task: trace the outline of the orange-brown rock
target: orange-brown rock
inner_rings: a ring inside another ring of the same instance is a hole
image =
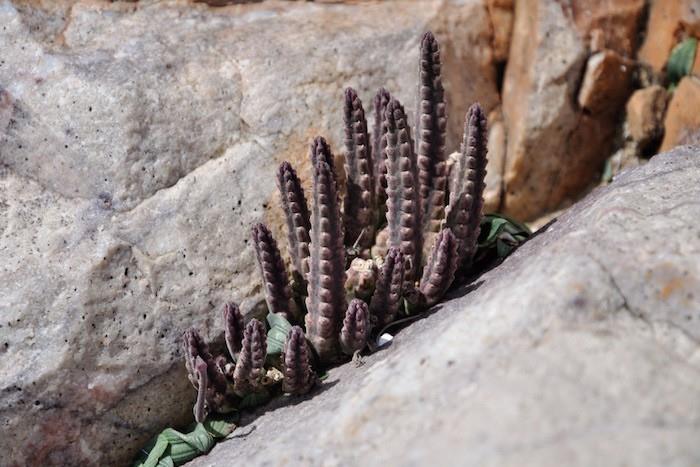
[[[633,66],[631,60],[624,58],[612,50],[605,50],[594,54],[588,59],[583,81],[578,96],[578,102],[580,107],[593,114],[603,114],[611,111],[616,112],[624,103],[626,98],[629,94],[631,83],[631,73]]]
[[[631,53],[644,2],[627,0],[599,2],[574,2],[573,6],[553,0],[524,0],[516,3],[513,37],[503,87],[503,109],[507,131],[507,154],[504,175],[505,190],[504,211],[524,220],[532,219],[545,212],[556,208],[569,198],[575,197],[594,180],[610,150],[617,120],[629,92],[628,79],[631,72],[624,57]],[[589,45],[595,30],[596,43],[609,49],[592,56],[588,67]],[[591,91],[582,90],[583,103],[591,108],[584,111],[577,103],[583,81]],[[617,78],[611,80],[602,73],[604,69],[613,70]],[[581,81],[586,66],[588,77]],[[601,96],[590,94],[594,90]]]
[[[634,92],[626,104],[627,122],[627,129],[629,134],[634,141],[643,145],[660,137],[663,132],[663,123],[664,115],[668,101],[668,93],[664,87],[657,85],[653,85],[646,88],[640,89]]]
[[[503,172],[505,163],[507,143],[505,126],[501,109],[497,109],[490,113],[488,118],[489,124],[488,155],[488,161],[486,179],[486,188],[484,192],[484,212],[495,212],[501,210],[501,205],[503,193]]]
[[[677,87],[669,104],[664,123],[665,131],[664,138],[659,152],[666,151],[678,145],[687,144],[700,144],[700,79],[691,76],[687,76],[682,79]]]
[[[638,34],[642,26],[641,22],[643,10],[645,5],[645,0],[574,0],[569,8],[569,13],[574,19],[576,28],[584,38],[589,39],[594,31],[602,34],[602,47],[613,50],[624,56],[632,56],[635,50]]]
[[[646,29],[646,38],[639,52],[639,59],[649,64],[657,72],[663,69],[674,46],[684,38],[691,36],[700,38],[700,0],[655,0],[652,4]]]
[[[487,6],[493,31],[493,45],[494,59],[497,61],[507,61],[512,33],[514,7],[514,0],[487,0]]]

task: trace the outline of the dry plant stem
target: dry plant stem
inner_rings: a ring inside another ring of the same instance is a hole
[[[393,98],[386,110],[387,132],[386,136],[387,174],[388,187],[387,191],[388,199],[387,204],[388,246],[400,248],[408,261],[405,273],[405,290],[411,288],[421,262],[421,243],[422,237],[420,217],[420,208],[417,190],[417,178],[416,161],[411,136],[403,106]]]
[[[458,258],[457,247],[457,241],[450,228],[445,228],[438,234],[427,263],[424,269],[423,276],[420,282],[419,290],[425,298],[427,306],[431,306],[439,302],[453,281],[457,267]]]
[[[345,153],[346,193],[344,200],[345,246],[352,246],[359,237],[359,245],[364,248],[369,248],[372,244],[374,238],[375,216],[375,194],[373,182],[373,174],[374,166],[369,144],[369,137],[365,115],[362,103],[354,89],[348,87],[345,91],[344,110],[345,138],[344,137]]]
[[[446,131],[446,107],[443,87],[441,79],[441,64],[439,47],[435,38],[431,32],[427,32],[423,37],[420,50],[419,81],[416,115],[416,127],[418,175],[419,191],[422,214],[423,227],[426,232],[437,232],[444,215],[444,208],[447,182],[446,173],[445,139]]]
[[[252,235],[256,256],[263,280],[266,301],[270,312],[282,314],[289,321],[297,318],[296,304],[293,302],[286,269],[276,242],[268,228],[264,224],[258,223],[253,226]]]
[[[280,165],[277,176],[277,181],[286,222],[289,251],[292,261],[292,266],[298,277],[304,278],[308,272],[308,263],[310,236],[310,215],[303,188],[296,172],[288,161]]]
[[[194,362],[194,369],[197,379],[197,399],[193,410],[195,419],[197,423],[203,422],[206,418],[208,414],[208,409],[206,405],[206,396],[208,388],[207,365],[198,355]]]
[[[315,168],[313,183],[313,199],[310,259],[310,269],[308,280],[306,327],[307,336],[316,350],[322,363],[332,363],[337,358],[339,347],[338,335],[345,306],[345,252],[343,244],[343,235],[336,185],[331,168],[325,161],[319,160]]]
[[[196,329],[190,329],[184,332],[182,342],[186,368],[188,374],[188,378],[194,387],[198,387],[197,365],[196,364],[197,358],[201,358],[206,364],[208,360],[212,360],[213,358],[210,353],[207,345],[202,339]]]
[[[446,212],[446,225],[452,229],[458,241],[459,263],[468,267],[476,251],[477,241],[479,234],[482,215],[487,158],[487,121],[484,113],[479,104],[473,104],[469,109],[466,116],[463,138],[459,160],[452,170],[450,200]]]
[[[382,87],[378,91],[373,100],[374,116],[374,120],[372,136],[372,156],[375,166],[374,170],[375,182],[376,202],[379,216],[383,219],[386,213],[387,187],[387,181],[386,176],[387,172],[385,147],[386,149],[386,128],[385,111],[387,106],[391,99],[391,95],[386,89]]]
[[[244,323],[243,316],[237,304],[233,302],[229,302],[224,305],[223,314],[225,337],[225,342],[228,350],[231,357],[235,360],[241,349],[244,330]]]
[[[252,319],[245,328],[241,351],[234,370],[234,391],[238,396],[243,396],[250,392],[260,388],[260,380],[264,373],[264,365],[266,354],[266,335],[265,326],[258,319]]]
[[[369,309],[372,323],[374,329],[380,329],[392,321],[393,321],[397,314],[401,303],[402,287],[404,279],[404,257],[400,250],[394,247],[389,249],[387,253],[379,273],[374,293],[371,300]]]
[[[283,363],[284,369],[283,391],[287,393],[299,395],[307,393],[313,385],[314,378],[309,361],[309,352],[303,330],[298,326],[293,326],[288,335],[284,348]]]
[[[364,301],[357,299],[353,299],[350,303],[345,316],[340,336],[341,346],[344,353],[348,355],[352,355],[356,352],[362,350],[367,344],[370,326],[369,318],[369,311],[367,305]]]

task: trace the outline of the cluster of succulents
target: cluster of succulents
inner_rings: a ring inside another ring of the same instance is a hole
[[[296,170],[287,162],[282,163],[276,176],[286,221],[290,272],[269,229],[261,223],[252,227],[252,239],[263,282],[269,325],[252,318],[246,325],[236,303],[226,303],[223,312],[226,353],[214,356],[195,329],[184,333],[185,360],[189,378],[198,393],[194,413],[199,423],[211,412],[224,413],[261,402],[276,393],[305,394],[316,384],[318,371],[347,359],[373,345],[384,328],[400,318],[439,303],[460,270],[468,273],[475,256],[482,218],[484,179],[486,172],[487,122],[482,108],[474,103],[467,112],[460,154],[450,162],[445,151],[446,115],[439,45],[430,31],[423,36],[420,48],[419,83],[415,125],[412,131],[402,104],[382,87],[373,100],[374,120],[370,135],[363,105],[355,90],[347,88],[344,97],[344,167],[339,167],[326,139],[317,136],[310,145],[309,156],[313,167],[310,206]]]

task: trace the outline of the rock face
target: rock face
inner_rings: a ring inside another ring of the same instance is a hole
[[[665,88],[659,85],[653,85],[646,88],[635,91],[626,104],[627,122],[628,131],[632,139],[641,145],[644,145],[651,141],[659,139],[663,132],[663,121],[668,101],[668,93]]]
[[[277,2],[214,9],[185,2],[152,3],[62,2],[0,2],[0,371],[0,448],[3,465],[123,465],[155,431],[191,419],[192,390],[185,378],[179,348],[181,331],[196,324],[209,340],[219,337],[221,304],[233,298],[250,312],[262,301],[249,238],[249,225],[264,219],[278,228],[282,221],[269,211],[275,201],[274,170],[285,158],[304,168],[309,137],[323,133],[338,147],[342,133],[342,89],[353,84],[368,106],[377,87],[385,85],[411,108],[417,84],[417,57],[421,33],[432,28],[443,45],[447,99],[453,120],[448,146],[459,140],[462,117],[470,103],[478,99],[488,109],[498,103],[487,8],[483,1],[436,1],[407,2],[401,8],[375,3],[336,5]],[[392,18],[378,27],[379,18]]]
[[[591,183],[611,149],[617,121],[630,90],[629,82],[633,69],[626,64],[634,52],[634,43],[644,8],[644,0],[625,0],[586,2],[561,2],[553,0],[527,0],[516,3],[513,36],[503,86],[503,106],[508,138],[504,180],[505,185],[504,210],[520,218],[529,219],[556,207]],[[593,111],[584,109],[578,104],[577,96],[594,106]],[[591,47],[598,52],[590,56]],[[607,79],[611,72],[616,79]]]
[[[663,141],[661,146],[661,150],[668,150],[680,144],[700,144],[700,112],[697,111],[700,107],[700,79],[692,76],[687,76],[682,79],[674,92],[668,107],[664,123],[665,132]]]
[[[700,148],[682,147],[652,159],[649,164],[627,172],[569,210],[499,266],[437,308],[435,313],[398,334],[390,347],[369,357],[362,368],[350,364],[332,371],[320,390],[307,400],[289,399],[233,433],[233,437],[191,463],[191,467],[228,466],[235,459],[245,459],[246,465],[361,465],[526,466],[657,465],[696,466],[700,460],[697,443],[700,426],[700,245],[697,223],[700,216]]]

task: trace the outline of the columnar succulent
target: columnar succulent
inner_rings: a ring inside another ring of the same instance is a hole
[[[194,416],[200,421],[210,412],[219,412],[243,405],[250,397],[276,390],[298,395],[307,393],[317,381],[315,371],[365,350],[381,331],[399,317],[439,302],[451,285],[459,268],[468,269],[474,256],[482,217],[484,180],[486,172],[486,119],[480,106],[474,103],[467,113],[461,152],[449,174],[445,152],[446,106],[442,80],[439,43],[431,33],[424,34],[421,44],[415,129],[412,133],[404,106],[381,87],[373,100],[374,117],[371,136],[362,103],[355,89],[347,88],[344,97],[344,179],[336,167],[331,147],[323,137],[315,137],[308,151],[312,166],[312,205],[308,207],[301,181],[291,164],[283,161],[276,176],[287,229],[288,251],[291,261],[291,281],[272,233],[261,223],[252,228],[254,248],[262,276],[270,326],[267,336],[265,324],[254,319],[245,326],[237,305],[230,303],[224,307],[225,340],[229,355],[214,358],[195,330],[184,334],[186,365],[191,382],[199,392]]]

